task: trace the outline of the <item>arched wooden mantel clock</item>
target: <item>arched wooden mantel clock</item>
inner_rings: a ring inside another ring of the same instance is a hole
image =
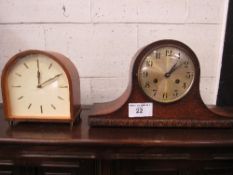
[[[131,64],[132,76],[127,89],[121,97],[111,102],[96,104],[93,105],[89,118],[89,124],[92,126],[110,126],[133,127],[214,127],[225,128],[233,126],[233,115],[229,116],[214,113],[208,109],[201,99],[199,88],[200,74],[200,68],[198,60],[194,52],[187,46],[179,41],[171,40],[163,40],[152,43],[140,50],[136,55],[133,63]]]
[[[19,53],[14,56],[8,61],[3,70],[1,82],[2,86],[3,106],[6,119],[12,124],[16,121],[30,121],[53,122],[69,122],[72,126],[75,120],[79,115],[81,111],[80,98],[80,84],[79,75],[73,63],[67,58],[65,56],[55,52],[36,50],[28,50]]]

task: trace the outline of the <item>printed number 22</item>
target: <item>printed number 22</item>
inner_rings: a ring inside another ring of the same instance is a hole
[[[143,108],[141,107],[137,107],[136,109],[136,113],[143,113]]]

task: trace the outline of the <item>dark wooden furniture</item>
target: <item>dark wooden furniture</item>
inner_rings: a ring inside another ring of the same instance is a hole
[[[34,123],[18,123],[11,129],[5,120],[1,108],[0,113],[0,175],[13,175],[17,174],[30,175],[114,175],[165,175],[169,174],[184,175],[196,174],[223,175],[233,174],[233,129],[175,129],[171,128],[167,129],[145,128],[90,128],[87,123],[88,110],[83,111],[81,117],[81,122],[76,124],[71,131],[68,124]]]

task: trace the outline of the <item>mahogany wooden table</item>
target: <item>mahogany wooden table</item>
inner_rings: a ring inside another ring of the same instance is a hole
[[[71,131],[68,124],[25,123],[17,123],[12,129],[5,120],[1,108],[0,113],[0,175],[12,174],[35,175],[41,174],[52,175],[93,175],[152,175],[177,174],[181,175],[198,174],[220,175],[225,174],[233,174],[233,129],[177,129],[136,128],[89,128],[87,121],[88,109],[83,110],[81,117],[81,122],[76,124]]]

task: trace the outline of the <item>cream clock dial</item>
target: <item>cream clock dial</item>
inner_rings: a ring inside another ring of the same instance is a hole
[[[9,88],[10,105],[12,109],[12,115],[16,117],[18,116],[33,117],[35,118],[43,116],[49,118],[61,116],[62,118],[70,116],[69,92],[68,88],[69,88],[68,80],[64,71],[58,63],[51,59],[47,56],[40,54],[33,54],[24,57],[15,64],[11,69],[7,83]]]
[[[138,72],[138,80],[141,87],[145,94],[150,98],[158,102],[165,103],[173,102],[178,100],[182,98],[188,92],[191,87],[194,80],[195,74],[194,65],[189,55],[183,50],[177,47],[173,46],[160,46],[162,47],[153,48],[142,60]]]
[[[33,121],[46,121],[69,122],[72,124],[79,115],[81,111],[80,98],[80,85],[78,73],[73,63],[65,56],[55,52],[42,51],[38,50],[27,50],[19,53],[12,57],[4,67],[1,80],[2,84],[2,89],[4,112],[7,119],[12,121],[16,120]]]

